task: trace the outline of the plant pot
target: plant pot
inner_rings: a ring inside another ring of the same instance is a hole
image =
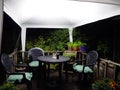
[[[86,46],[80,46],[80,51],[85,52],[86,50]]]
[[[77,47],[73,47],[72,49],[73,51],[77,51],[79,49]]]

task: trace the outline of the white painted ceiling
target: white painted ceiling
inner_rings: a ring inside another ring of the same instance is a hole
[[[72,28],[86,24],[100,20],[108,18],[113,16],[120,15],[120,0],[4,0],[4,10],[16,23],[22,27],[30,27],[55,28]]]

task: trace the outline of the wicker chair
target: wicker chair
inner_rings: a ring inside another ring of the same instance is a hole
[[[43,74],[41,73],[43,69],[42,70],[43,63],[39,62],[37,58],[37,57],[42,56],[44,56],[44,53],[43,49],[36,47],[31,48],[28,52],[28,64],[29,70],[33,72],[33,77],[36,77],[34,78],[38,77],[37,78],[41,76],[39,75]]]
[[[13,67],[17,66],[13,63],[13,61],[8,55],[4,53],[4,54],[1,55],[1,62],[6,71],[6,82],[16,84],[14,85],[18,84],[22,84],[25,83],[27,85],[27,89],[30,90],[32,90],[32,85],[31,81],[32,77],[32,73],[30,72],[15,72],[15,70],[13,70]]]
[[[73,65],[73,69],[76,70],[74,71],[78,73],[78,90],[80,89],[84,90],[83,87],[83,86],[88,87],[90,87],[92,82],[93,82],[94,78],[94,72],[93,74],[94,70],[93,69],[95,64],[96,64],[98,57],[98,53],[94,50],[93,50],[89,52],[88,53],[85,58],[84,60],[76,60],[76,61]]]

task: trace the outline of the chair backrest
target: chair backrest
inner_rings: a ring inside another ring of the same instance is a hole
[[[89,52],[88,53],[86,57],[87,61],[88,64],[93,65],[95,64],[98,58],[98,54],[97,51],[93,50]]]
[[[28,57],[30,57],[31,55],[32,59],[33,60],[37,60],[37,57],[40,56],[44,56],[44,52],[43,49],[36,47],[32,48],[28,51]]]
[[[10,57],[6,54],[5,53],[1,55],[1,60],[2,64],[4,67],[7,73],[8,73],[12,72],[13,62]]]

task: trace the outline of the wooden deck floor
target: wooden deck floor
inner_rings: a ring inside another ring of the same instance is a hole
[[[77,82],[78,80],[77,75],[74,75],[73,79],[71,74],[68,75],[68,81],[66,81],[65,74],[66,73],[62,73],[62,81],[59,81],[58,78],[58,72],[54,71],[50,73],[50,77],[49,80],[45,81],[43,78],[43,76],[39,81],[37,78],[33,78],[32,81],[32,90],[52,90],[50,89],[55,90],[55,89],[60,90],[78,90]],[[25,85],[24,85],[17,86],[21,89],[19,90],[27,90]],[[82,90],[90,90],[88,88],[86,89],[79,89]]]

